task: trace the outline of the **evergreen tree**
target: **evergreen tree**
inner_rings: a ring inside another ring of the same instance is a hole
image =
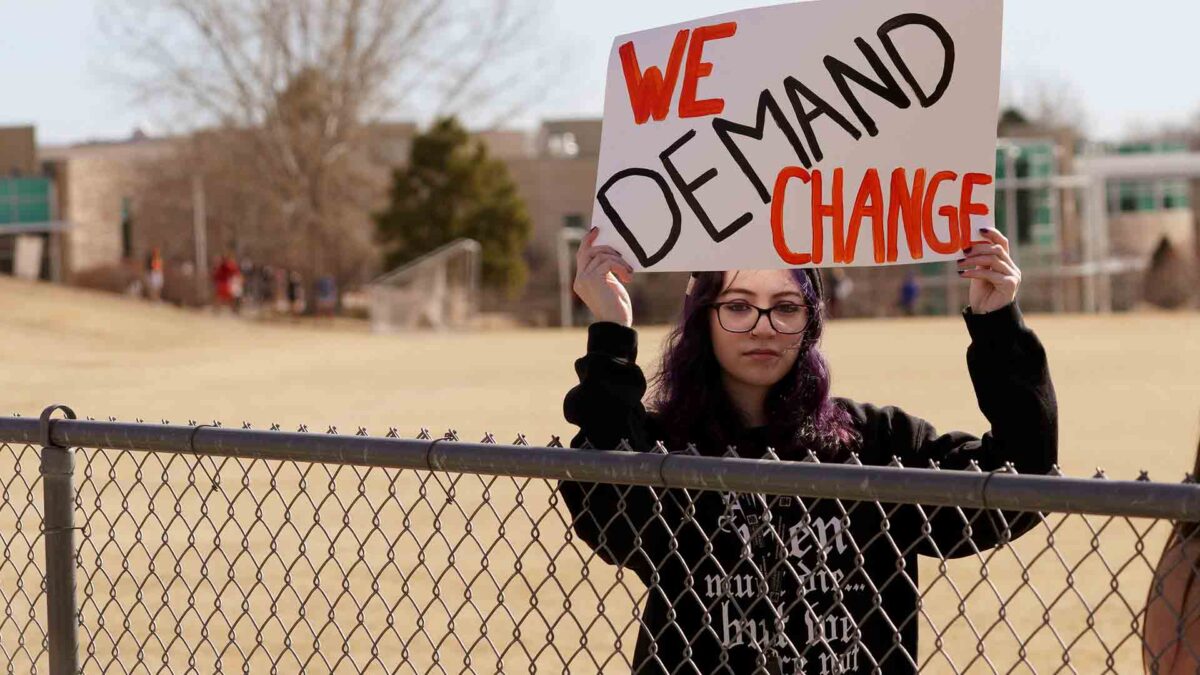
[[[378,239],[384,248],[384,261],[388,268],[396,267],[458,238],[469,238],[478,241],[482,248],[482,275],[484,283],[505,289],[510,295],[522,288],[527,272],[522,253],[531,229],[531,221],[503,162],[490,157],[482,141],[474,140],[453,117],[438,119],[428,131],[415,137],[408,166],[394,171],[389,208],[376,215]]]

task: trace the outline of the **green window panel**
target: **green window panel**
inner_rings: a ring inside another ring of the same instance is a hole
[[[1171,209],[1190,208],[1190,193],[1186,190],[1168,190],[1164,195],[1164,208]]]
[[[1143,212],[1156,210],[1157,206],[1153,185],[1149,184],[1141,184],[1137,192],[1137,210]]]
[[[1025,151],[1028,158],[1028,177],[1048,177],[1054,174],[1054,156],[1053,147],[1046,145],[1029,146]]]
[[[1124,213],[1150,212],[1164,209],[1189,208],[1191,200],[1190,187],[1187,181],[1171,180],[1158,182],[1152,181],[1125,181],[1110,183],[1108,187],[1108,202],[1110,211]],[[1130,143],[1117,145],[1111,151],[1118,155],[1156,154],[1188,152],[1187,143],[1175,141]]]
[[[1164,208],[1188,208],[1190,205],[1190,186],[1186,181],[1178,180],[1174,180],[1167,183],[1164,187]]]
[[[1054,145],[1045,143],[1014,145],[996,149],[996,178],[1001,179],[1007,177],[1008,152],[1011,148],[1015,177],[1019,178],[1038,177],[1048,177],[1054,175],[1056,170]]]
[[[1138,184],[1129,182],[1122,182],[1118,184],[1119,200],[1119,208],[1121,213],[1130,213],[1140,210],[1140,201],[1139,203],[1140,192]]]
[[[50,216],[49,205],[45,203],[20,203],[17,208],[17,218],[16,222],[22,223],[43,222],[50,220]]]
[[[8,179],[0,179],[0,224],[34,223],[50,221],[52,216],[51,197],[52,192],[50,180],[45,178],[12,178]]]
[[[1007,227],[1007,212],[1006,201],[1003,191],[998,190],[996,193],[994,213],[993,214],[995,223],[998,229],[1005,231]]]
[[[47,199],[49,194],[49,181],[46,179],[29,178],[31,179],[17,179],[16,184],[18,195],[28,197],[32,197],[42,199]]]
[[[1014,194],[1008,195],[1005,190],[997,189],[994,216],[997,228],[1019,244],[1040,247],[1053,247],[1057,239],[1057,229],[1051,188],[1017,189]],[[1057,175],[1056,149],[1054,143],[1036,142],[1024,142],[996,149],[997,179],[1005,178],[1011,166],[1014,179],[1050,179]],[[1009,214],[1009,202],[1011,198],[1016,212]]]

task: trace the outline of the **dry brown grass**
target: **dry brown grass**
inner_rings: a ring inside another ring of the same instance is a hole
[[[468,441],[493,431],[503,443],[522,431],[536,444],[573,431],[561,418],[561,396],[573,383],[572,362],[584,348],[583,331],[517,330],[470,334],[375,336],[352,326],[262,325],[139,303],[106,295],[0,280],[0,408],[32,416],[49,403],[66,402],[82,415],[237,423],[325,426],[414,435],[419,428],[456,429]],[[1101,465],[1115,478],[1133,478],[1142,467],[1158,480],[1178,481],[1191,464],[1200,417],[1200,316],[1196,313],[1104,316],[1033,316],[1028,319],[1047,345],[1060,402],[1062,463],[1067,474],[1088,475]],[[278,496],[298,494],[298,471],[284,470],[270,491],[271,471],[262,464],[199,465],[199,472],[155,459],[142,481],[166,483],[184,497],[181,518],[93,520],[91,534],[117,540],[106,549],[85,541],[84,556],[106,571],[132,563],[130,575],[94,576],[84,617],[104,615],[110,628],[96,637],[103,658],[129,658],[140,645],[149,662],[184,670],[207,611],[179,611],[180,635],[162,613],[153,627],[145,605],[164,606],[189,598],[203,608],[220,596],[219,585],[193,584],[217,528],[198,516],[203,500],[188,487],[219,473],[227,489],[246,478],[250,487],[232,500],[240,516],[264,502],[264,523],[286,512],[296,520],[341,518],[337,505],[288,505]],[[1019,590],[1024,566],[1045,604],[1066,589],[1067,568],[1085,560],[1073,574],[1073,587],[1048,615],[1026,586],[1005,614],[1018,631],[1015,637],[1001,625],[986,638],[987,655],[999,668],[1018,659],[1020,644],[1048,617],[1069,647],[1077,672],[1100,672],[1105,651],[1118,650],[1117,673],[1140,669],[1135,641],[1127,639],[1164,532],[1161,525],[1145,539],[1144,559],[1118,573],[1118,595],[1111,595],[1111,573],[1093,552],[1092,535],[1077,517],[1053,535],[1067,567],[1048,554],[1033,560],[1047,544],[1048,530],[1035,531],[988,564],[988,577],[1003,589]],[[532,584],[508,587],[502,604],[490,582],[450,574],[435,584],[431,573],[443,571],[450,546],[434,539],[429,566],[410,579],[412,601],[393,611],[376,601],[365,614],[377,626],[392,614],[401,625],[377,662],[370,659],[370,640],[361,631],[347,638],[358,664],[391,671],[403,660],[397,644],[411,633],[414,609],[430,602],[429,625],[442,625],[470,587],[479,605],[506,606],[517,618],[494,617],[493,641],[504,642],[515,625],[524,625],[523,645],[499,659],[486,649],[476,654],[478,672],[525,670],[528,662],[559,663],[551,652],[536,653],[549,639],[569,654],[586,631],[593,653],[611,652],[616,634],[602,625],[582,630],[569,618],[553,628],[519,618],[533,600],[551,617],[585,616],[597,597],[578,583],[585,563],[569,548],[555,574],[566,590],[536,577],[563,544],[561,521],[552,517],[533,542],[528,522],[507,527],[505,540],[517,549],[535,544],[522,560]],[[944,429],[985,430],[964,366],[965,332],[958,318],[834,322],[826,338],[837,393],[857,399],[898,405]],[[427,507],[413,509],[407,530],[401,523],[419,485],[416,476],[338,474],[334,481],[324,472],[306,488],[311,494],[347,494],[365,482],[374,494],[386,496],[390,477],[399,496],[385,507],[383,526],[364,548],[378,565],[349,572],[360,593],[377,574],[388,589],[414,568],[416,540],[428,538],[436,514]],[[208,570],[209,577],[250,575],[237,596],[259,613],[269,610],[271,589],[283,588],[285,563],[297,560],[299,532],[250,529],[249,555]],[[478,635],[481,620],[467,612],[442,646],[413,641],[409,654],[413,669],[422,672],[436,650],[449,672],[463,669],[461,638]],[[135,456],[90,458],[94,477],[80,482],[86,505],[107,499],[135,473]],[[140,600],[130,600],[139,570],[173,560],[183,548],[184,529],[198,529],[208,540],[186,558],[179,577]],[[224,654],[225,666],[270,663],[288,634],[298,634],[311,653],[313,635],[276,620],[259,629],[265,647]],[[1137,534],[1150,524],[1112,521],[1098,539],[1107,562],[1121,564],[1136,555]],[[934,647],[930,622],[943,629],[957,613],[958,600],[946,582],[938,582],[927,597],[923,651]],[[451,542],[482,499],[483,482],[465,476],[445,525]],[[1029,661],[1047,671],[1061,665],[1063,647],[1045,627],[1028,640]],[[978,639],[960,619],[946,632],[944,648],[959,669],[970,663]],[[358,554],[349,533],[370,525],[371,512],[359,504],[354,526],[310,555],[320,560]],[[996,622],[1000,601],[983,585],[968,602],[968,612],[980,632]],[[962,592],[981,581],[979,563],[949,562],[946,572]],[[129,513],[168,509],[175,499],[134,491]],[[633,600],[619,590],[605,609],[620,628],[627,627]],[[527,509],[541,515],[551,494],[541,482],[522,488]],[[342,574],[335,566],[304,572],[292,579],[298,588],[320,576],[325,587]],[[491,488],[490,504],[510,506],[518,484],[502,480]],[[655,327],[642,331],[643,363],[651,363],[664,331]],[[492,569],[511,569],[519,556],[503,546],[487,555]],[[588,569],[590,582],[603,589],[614,581],[612,570],[595,561]],[[469,546],[458,555],[460,571],[479,565],[484,553]],[[485,511],[471,525],[482,540],[499,522]],[[322,653],[341,653],[341,637],[329,631],[320,636]],[[0,593],[11,597],[15,575],[0,560]],[[358,611],[339,600],[328,609],[344,625]],[[122,607],[139,614],[126,632],[115,628]],[[138,534],[148,541],[169,534],[171,548],[139,547]],[[12,533],[16,513],[0,506],[0,529]],[[1,644],[12,645],[15,622],[0,621]],[[1090,631],[1083,605],[1103,602]],[[324,657],[306,665],[318,673],[338,660]],[[576,673],[596,668],[582,656],[571,665]],[[299,601],[285,594],[277,610],[282,615]],[[401,553],[395,566],[381,563],[390,547]],[[278,664],[282,672],[299,669],[289,656]],[[925,582],[935,579],[937,566],[923,565]],[[434,589],[450,601],[448,610],[433,600]],[[433,495],[445,491],[444,481],[429,484]],[[573,599],[573,613],[561,610],[565,596]],[[283,553],[265,553],[273,537]],[[37,470],[26,455],[22,475]],[[950,669],[936,656],[930,670]],[[223,546],[243,546],[225,533]],[[244,616],[239,641],[249,639]],[[13,475],[7,460],[0,482]],[[103,477],[115,461],[112,484]],[[265,587],[252,583],[261,569]]]

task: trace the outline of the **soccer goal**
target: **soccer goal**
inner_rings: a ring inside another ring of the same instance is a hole
[[[481,245],[472,239],[457,239],[394,270],[379,276],[368,285],[369,307],[372,330],[376,332],[392,332],[408,330],[461,328],[469,324],[479,310]]]

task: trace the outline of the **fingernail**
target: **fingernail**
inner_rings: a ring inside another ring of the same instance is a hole
[[[994,228],[986,227],[981,227],[979,232],[986,233],[994,232],[996,231]]]
[[[957,274],[961,276],[962,275],[968,270],[957,270]]]
[[[964,253],[970,253],[973,247],[973,246],[970,245],[966,247],[963,250]]]
[[[964,258],[957,259],[956,262],[960,264],[964,263],[966,260],[965,256]]]

